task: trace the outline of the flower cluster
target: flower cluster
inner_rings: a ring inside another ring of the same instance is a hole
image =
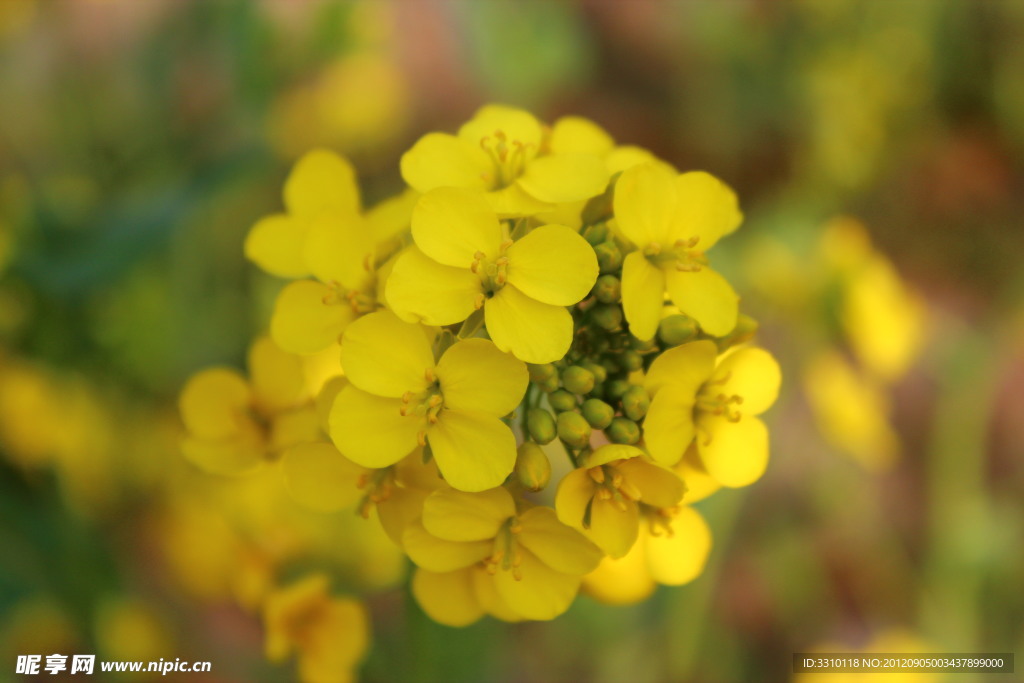
[[[289,280],[276,299],[268,337],[255,342],[250,359],[250,380],[229,369],[206,369],[188,383],[181,398],[189,459],[212,471],[244,473],[255,467],[279,467],[295,500],[321,511],[351,509],[379,523],[417,567],[411,591],[425,612],[440,623],[461,627],[487,615],[508,621],[552,619],[567,610],[582,587],[599,599],[620,603],[641,599],[658,583],[678,585],[698,576],[712,544],[708,525],[690,504],[722,487],[742,487],[759,479],[768,463],[768,431],[758,416],[776,400],[780,368],[767,352],[749,345],[757,324],[739,312],[737,293],[712,266],[707,252],[743,220],[736,197],[723,182],[704,172],[680,172],[640,148],[618,145],[595,123],[571,116],[546,126],[526,111],[493,105],[484,107],[455,134],[427,133],[402,157],[401,170],[409,190],[364,210],[351,164],[329,151],[315,150],[299,160],[284,186],[285,212],[259,220],[245,242],[246,255],[266,272]]]

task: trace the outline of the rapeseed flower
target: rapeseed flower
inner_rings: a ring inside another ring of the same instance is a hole
[[[694,439],[701,463],[709,475],[722,485],[730,487],[744,486],[758,479],[766,468],[769,454],[767,426],[757,417],[775,402],[782,377],[777,362],[764,350],[751,347],[734,348],[716,359],[717,349],[711,341],[697,341],[669,349],[653,362],[643,382],[652,399],[644,424],[645,443],[655,461],[671,466],[678,463]]]
[[[366,467],[380,468],[395,464],[418,446],[429,446],[440,471],[450,485],[461,490],[478,491],[498,486],[512,470],[517,456],[514,434],[499,418],[512,412],[524,395],[528,381],[526,365],[498,349],[492,342],[481,339],[460,340],[443,352],[435,363],[429,329],[401,321],[391,312],[381,311],[361,318],[346,329],[342,344],[342,364],[351,383],[337,395],[330,416],[330,434],[336,446],[350,460]]]
[[[404,546],[410,557],[421,569],[434,574],[450,574],[482,563],[504,610],[521,618],[541,620],[552,619],[567,610],[578,591],[582,576],[592,570],[601,558],[600,550],[576,531],[560,522],[552,508],[539,506],[517,511],[516,502],[507,490],[500,487],[477,493],[467,493],[449,489],[435,491],[424,502],[422,518],[407,529],[404,536]],[[447,577],[448,582],[460,581],[464,588],[454,594],[462,596],[462,602],[441,610],[428,595],[425,603],[452,622],[463,621],[478,612],[472,608],[483,605],[471,583],[482,577],[472,572]],[[447,580],[425,575],[416,593],[418,600],[429,584]]]
[[[440,187],[454,187],[485,192],[487,201],[494,211],[504,216],[529,215],[554,208],[561,203],[577,201],[598,195],[605,190],[609,177],[604,161],[593,153],[573,151],[556,152],[546,146],[543,126],[533,115],[523,110],[497,105],[486,105],[458,130],[458,134],[430,133],[420,138],[401,160],[402,177],[413,188],[424,193]]]
[[[711,336],[727,335],[737,323],[738,297],[727,281],[709,266],[705,253],[722,237],[734,231],[743,219],[735,195],[723,182],[704,172],[690,172],[676,175],[661,164],[645,163],[626,169],[616,182],[614,204],[617,227],[638,249],[625,257],[622,268],[622,306],[632,334],[642,340],[653,339],[660,321],[665,291],[680,311],[694,319]]]
[[[514,242],[481,193],[455,188],[439,188],[422,196],[412,215],[412,234],[417,246],[399,257],[390,275],[386,290],[387,301],[399,317],[432,325],[446,325],[460,322],[481,309],[488,334],[498,347],[529,363],[545,363],[561,359],[572,344],[573,319],[565,307],[583,300],[598,277],[598,265],[594,251],[580,235],[565,225],[541,225]]]

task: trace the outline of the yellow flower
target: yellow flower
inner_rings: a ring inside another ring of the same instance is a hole
[[[365,610],[360,603],[348,598],[332,598],[328,593],[328,578],[316,573],[271,594],[264,605],[265,647],[267,658],[275,662],[282,662],[295,652],[298,658],[299,678],[306,683],[341,683],[354,680],[354,670],[365,654],[369,643],[369,623]]]
[[[517,452],[513,433],[499,418],[513,411],[524,395],[529,380],[525,364],[498,350],[492,342],[478,338],[460,341],[448,348],[435,363],[427,328],[403,322],[386,310],[360,318],[345,331],[342,346],[342,364],[351,383],[337,395],[330,416],[330,434],[336,446],[345,456],[364,467],[381,468],[396,463],[419,445],[429,445],[440,471],[448,483],[461,490],[478,491],[498,486],[513,469]]]
[[[268,272],[282,277],[303,278],[311,275],[316,279],[301,279],[287,285],[278,296],[271,321],[271,337],[286,351],[304,354],[314,353],[337,343],[346,326],[357,317],[377,308],[379,280],[378,263],[385,261],[397,246],[396,235],[407,228],[417,193],[408,192],[380,203],[364,215],[361,210],[359,191],[351,164],[342,157],[325,150],[313,150],[297,162],[285,185],[284,195],[288,213],[269,216],[258,222],[249,233],[245,245],[246,255]]]
[[[249,354],[250,380],[230,368],[209,368],[194,375],[183,388],[179,402],[182,419],[189,434],[182,444],[183,454],[191,461],[211,473],[240,474],[252,471],[290,446],[319,438],[319,428],[302,359],[279,349],[270,339],[263,337],[254,342]]]
[[[456,187],[486,192],[487,199],[494,211],[505,216],[526,215],[552,209],[558,204],[596,196],[605,190],[609,177],[604,162],[594,154],[575,152],[556,153],[545,148],[543,127],[533,115],[523,110],[490,104],[480,109],[472,119],[461,127],[457,135],[431,133],[424,136],[401,158],[402,176],[410,186],[423,193],[441,187]]]
[[[639,540],[623,558],[606,557],[594,571],[583,578],[583,589],[596,599],[609,604],[631,604],[644,599],[651,594],[657,584],[674,586],[683,585],[697,578],[702,572],[711,549],[712,539],[710,529],[701,515],[690,506],[679,506],[670,511],[668,515],[656,515],[657,519],[649,525],[641,525]]]
[[[647,460],[639,448],[626,445],[605,445],[579,459],[579,468],[569,473],[561,482],[557,490],[555,505],[559,521],[579,530],[611,557],[624,557],[638,538],[642,504],[656,509],[671,508],[678,504],[684,493],[684,484],[673,472]]]
[[[456,188],[440,188],[423,195],[412,214],[412,233],[417,246],[399,257],[390,275],[386,290],[387,301],[399,317],[432,325],[447,325],[463,321],[473,312],[482,308],[488,335],[498,347],[529,363],[548,363],[562,358],[572,342],[573,321],[565,307],[579,302],[589,292],[599,274],[595,252],[578,233],[562,225],[542,225],[514,242],[480,193]]]
[[[833,446],[847,453],[868,469],[877,471],[886,469],[894,463],[900,447],[899,440],[888,421],[889,405],[888,397],[878,382],[857,372],[838,352],[822,352],[808,363],[804,373],[805,392],[820,431]]]
[[[563,613],[575,598],[583,575],[592,570],[601,558],[601,551],[576,531],[560,522],[552,509],[540,506],[517,512],[516,503],[508,491],[501,487],[477,493],[467,493],[449,489],[436,491],[425,500],[422,519],[405,530],[404,546],[411,559],[423,570],[437,574],[445,574],[483,563],[493,581],[497,598],[514,614],[526,619],[549,620]],[[474,612],[471,607],[480,601],[467,600],[466,589],[446,594],[448,605],[438,605],[433,595],[420,602],[439,616],[442,623],[461,621]],[[414,585],[414,594],[420,599],[431,580],[428,575],[420,579],[420,590]],[[471,574],[462,577],[473,579]]]
[[[680,461],[696,435],[696,447],[702,464],[710,476],[722,485],[730,487],[745,486],[757,480],[766,468],[769,455],[767,426],[757,417],[775,402],[782,376],[777,363],[765,350],[750,347],[734,348],[716,360],[717,349],[711,341],[697,341],[669,349],[654,361],[645,378],[645,386],[652,399],[644,424],[645,443],[654,459],[666,465],[673,465]]]
[[[327,150],[317,149],[307,153],[296,163],[285,184],[283,196],[286,213],[274,214],[260,219],[249,232],[244,247],[245,255],[268,273],[285,278],[296,278],[308,276],[312,272],[305,258],[305,240],[316,218],[333,214],[347,217],[358,213],[360,208],[360,196],[354,170],[347,160]]]
[[[666,289],[674,304],[684,313],[695,319],[708,334],[720,337],[730,332],[736,324],[739,298],[726,280],[709,266],[705,253],[723,236],[735,230],[743,219],[734,193],[719,180],[704,172],[689,172],[677,176],[658,163],[644,163],[625,170],[615,185],[615,216],[618,228],[639,249],[625,256],[622,273],[622,301],[625,316],[634,335],[643,340],[651,339],[656,333]]]

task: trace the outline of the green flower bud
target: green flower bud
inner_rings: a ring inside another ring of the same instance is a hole
[[[611,273],[617,271],[621,268],[623,260],[623,256],[617,244],[612,240],[607,240],[593,247],[597,256],[601,273]]]
[[[617,417],[612,420],[610,426],[604,431],[611,442],[621,444],[634,444],[638,442],[640,438],[640,429],[636,422],[630,419],[621,417]]]
[[[536,384],[543,391],[550,394],[560,388],[560,380],[557,374],[556,374]]]
[[[619,356],[619,361],[624,370],[631,372],[641,369],[643,366],[643,357],[636,351],[632,350],[628,350],[622,352]]]
[[[589,424],[596,429],[604,429],[610,425],[614,416],[615,411],[612,407],[603,401],[596,398],[592,398],[585,400],[582,406],[582,414]]]
[[[719,349],[723,351],[733,346],[749,341],[756,333],[759,327],[759,323],[750,316],[741,313],[738,318],[736,326],[728,335],[715,341]]]
[[[558,415],[557,422],[557,430],[559,438],[569,446],[575,448],[581,448],[585,446],[589,443],[591,432],[591,428],[587,421],[580,413],[574,412],[563,412]]]
[[[541,444],[546,444],[552,441],[557,435],[555,420],[551,413],[547,410],[539,408],[532,408],[527,413],[527,429],[531,437],[537,442]]]
[[[548,400],[552,408],[559,412],[569,411],[573,410],[577,407],[576,398],[571,392],[562,389],[553,392],[549,395]]]
[[[621,282],[615,275],[607,274],[599,277],[594,286],[593,291],[595,296],[599,302],[607,304],[617,303],[621,297]]]
[[[580,362],[580,366],[585,368],[594,374],[595,382],[599,383],[604,382],[607,377],[607,370],[601,365],[588,359],[586,359]]]
[[[650,405],[650,401],[646,391],[642,386],[632,386],[621,398],[623,411],[627,417],[632,420],[637,421],[644,417]]]
[[[601,328],[608,331],[613,331],[621,329],[623,318],[623,313],[621,307],[617,305],[609,305],[599,304],[592,309],[590,314],[591,318],[596,325]]]
[[[677,346],[692,340],[697,336],[698,330],[696,322],[688,316],[684,315],[670,315],[660,321],[657,336],[666,346]]]
[[[593,397],[602,398],[604,395],[604,386],[605,386],[603,382],[596,382],[594,388],[586,395]]]
[[[608,355],[601,360],[601,364],[609,375],[617,374],[622,372],[622,368],[615,358]]]
[[[562,384],[565,389],[572,393],[581,395],[587,393],[593,389],[596,379],[593,373],[585,368],[577,365],[566,368],[562,373]]]
[[[587,242],[593,246],[596,246],[607,240],[608,234],[608,229],[606,223],[602,222],[585,227],[581,234]]]
[[[514,470],[520,483],[526,488],[532,491],[538,491],[546,487],[550,481],[551,475],[551,465],[546,453],[535,443],[526,440],[518,449],[517,458]]]
[[[631,348],[641,354],[645,354],[653,352],[657,350],[657,344],[654,338],[645,341],[631,336],[630,343]]]
[[[605,388],[605,395],[608,400],[614,401],[620,399],[633,385],[625,379],[615,379],[606,383]]]
[[[543,383],[550,378],[557,375],[557,370],[551,363],[537,365],[533,364],[527,364],[530,380],[537,383]]]

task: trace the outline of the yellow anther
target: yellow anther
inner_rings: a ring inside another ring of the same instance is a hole
[[[427,445],[426,434],[426,430],[420,430],[417,434],[417,442],[420,447],[424,447]]]
[[[486,300],[486,296],[482,293],[477,293],[474,299],[474,310],[479,310],[484,307]]]
[[[373,265],[373,253],[368,253],[364,255],[362,263],[363,267],[367,272],[371,272],[374,270]]]
[[[436,373],[433,368],[427,368],[425,371],[424,376],[427,382],[434,383],[437,379]]]
[[[412,391],[406,391],[401,398],[402,403],[410,403],[414,395]]]
[[[596,495],[599,500],[607,501],[612,499],[613,495],[608,489],[602,488],[597,491]]]
[[[502,242],[500,246],[500,252],[504,252],[515,243],[514,242],[513,240],[505,240],[507,241]]]
[[[601,467],[593,467],[588,470],[588,474],[596,483],[600,484],[605,481],[605,473]]]

